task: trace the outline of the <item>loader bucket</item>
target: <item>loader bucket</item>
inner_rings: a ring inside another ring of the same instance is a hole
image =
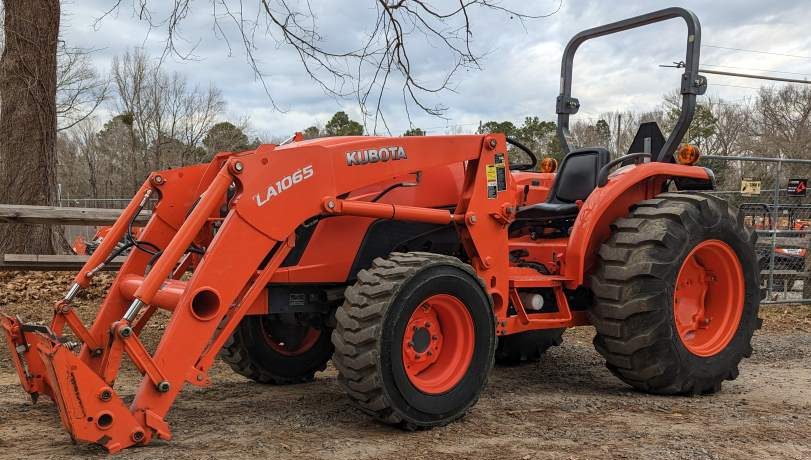
[[[23,387],[36,400],[38,394],[46,394],[54,400],[63,425],[71,436],[72,440],[98,444],[112,453],[145,440],[146,432],[123,402],[108,384],[104,381],[64,344],[55,339],[47,327],[23,324],[19,319],[3,316],[2,325],[12,357]]]

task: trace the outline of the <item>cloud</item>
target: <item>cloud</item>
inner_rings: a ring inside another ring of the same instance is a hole
[[[565,0],[560,12],[548,18],[521,23],[508,15],[477,11],[470,17],[474,27],[474,47],[485,56],[480,71],[462,71],[453,82],[454,91],[426,97],[427,103],[448,106],[447,121],[410,109],[413,124],[435,132],[474,130],[479,120],[515,120],[532,115],[554,120],[562,50],[569,38],[580,30],[671,5],[641,0],[613,1]],[[179,31],[183,51],[193,50],[194,60],[167,59],[166,70],[181,72],[200,85],[214,84],[221,89],[228,104],[228,117],[250,116],[255,132],[283,136],[318,122],[323,123],[337,110],[345,110],[360,119],[356,100],[332,98],[307,76],[295,52],[257,31],[256,53],[274,101],[283,111],[274,110],[260,82],[253,76],[235,31],[221,9],[216,12],[226,36],[214,29],[212,3],[197,1]],[[574,94],[583,104],[580,116],[588,118],[610,110],[647,110],[657,105],[662,95],[678,87],[680,71],[657,67],[684,58],[685,27],[676,20],[617,36],[606,37],[586,43],[576,56]],[[676,2],[695,11],[703,24],[703,44],[808,56],[811,52],[811,37],[806,33],[811,24],[806,7],[790,0],[741,0],[718,2],[692,0]],[[138,45],[156,57],[161,55],[164,37],[160,29],[151,30],[135,17],[126,1],[116,15],[105,17],[94,29],[94,21],[101,16],[110,3],[96,0],[66,4],[63,37],[70,45],[99,49],[92,57],[100,71],[107,72],[112,57]],[[327,46],[337,50],[351,48],[363,39],[376,15],[372,2],[313,0],[317,24]],[[774,70],[811,75],[811,60],[707,47],[702,48],[702,62],[743,72],[760,73],[752,69]],[[434,82],[449,67],[448,56],[429,41],[414,37],[412,54],[417,75]],[[711,94],[734,100],[753,96],[757,91],[737,86],[759,87],[760,81],[708,75]],[[409,125],[397,80],[383,99],[388,124],[395,135],[404,131]],[[557,6],[557,1],[522,2],[515,0],[504,4],[535,14],[548,12]],[[152,2],[158,18],[164,2]]]

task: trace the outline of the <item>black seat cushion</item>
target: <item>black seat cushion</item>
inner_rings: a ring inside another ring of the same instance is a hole
[[[602,167],[610,161],[610,153],[604,148],[588,148],[570,152],[562,161],[553,185],[546,202],[537,204],[520,207],[516,214],[516,220],[545,220],[559,218],[571,218],[576,216],[579,210],[576,204],[577,201],[585,201],[596,187],[598,173]]]
[[[517,211],[516,219],[521,220],[538,220],[562,217],[572,217],[576,216],[579,210],[578,206],[574,203],[553,203],[546,202],[522,207]]]

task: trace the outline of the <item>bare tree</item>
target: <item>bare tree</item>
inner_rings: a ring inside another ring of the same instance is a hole
[[[440,104],[432,104],[427,100],[429,95],[452,89],[453,77],[463,69],[479,69],[484,52],[475,50],[473,12],[480,11],[500,13],[523,24],[526,20],[550,16],[558,11],[562,1],[552,13],[537,15],[519,12],[496,0],[464,0],[439,6],[425,0],[371,0],[377,14],[369,24],[351,24],[351,29],[363,31],[364,38],[343,49],[333,48],[319,30],[318,17],[309,1],[301,3],[285,0],[260,0],[258,6],[239,0],[213,0],[211,4],[214,31],[232,48],[232,42],[243,48],[245,56],[256,77],[261,81],[275,108],[268,77],[258,62],[257,35],[269,36],[280,46],[286,46],[294,50],[308,75],[328,94],[338,97],[355,96],[362,110],[365,124],[371,120],[373,133],[381,123],[388,130],[381,102],[391,86],[398,87],[410,121],[409,107],[414,106],[432,115],[443,116],[447,108]],[[182,59],[193,58],[194,47],[182,49],[185,40],[181,39],[181,27],[191,11],[197,9],[194,0],[175,0],[168,9],[161,3],[148,0],[130,0],[133,15],[152,29],[164,30],[166,38],[164,55],[172,54]],[[432,80],[422,77],[414,49],[427,42],[434,53],[444,53],[448,67]],[[118,12],[125,0],[117,0],[104,16]],[[352,7],[362,7],[360,2]]]
[[[86,176],[89,189],[89,196],[93,198],[99,198],[99,176],[103,174],[101,170],[103,158],[101,149],[99,143],[97,121],[93,118],[86,118],[74,126],[77,128],[71,131],[70,136],[73,143],[77,148],[77,158],[81,164]]]
[[[0,143],[0,203],[52,205],[56,200],[56,129],[67,129],[92,114],[105,98],[107,86],[97,76],[89,61],[86,51],[68,47],[58,39],[60,16],[59,1],[37,0],[30,2],[10,1],[0,2],[0,104],[0,135],[4,141]],[[60,227],[28,226],[0,226],[0,253],[9,252],[50,253],[58,246],[65,246]]]
[[[189,89],[186,78],[176,73],[171,76],[172,82],[169,88],[168,96],[172,102],[166,131],[170,139],[180,141],[181,147],[177,161],[181,164],[187,164],[192,161],[200,160],[193,155],[198,152],[203,139],[224,109],[225,105],[221,92],[212,84],[205,88],[198,86]]]
[[[576,121],[572,126],[570,131],[574,145],[579,147],[600,146],[610,148],[611,133],[608,122],[605,119],[601,118],[594,123],[582,121]]]
[[[144,160],[143,156],[138,156],[143,147],[149,144],[149,136],[148,132],[153,108],[148,102],[147,95],[148,81],[156,70],[152,69],[143,51],[136,49],[133,53],[127,52],[121,57],[117,56],[113,58],[111,73],[117,92],[117,98],[116,102],[119,113],[125,114],[130,122],[124,124],[129,128],[130,138],[127,160],[131,166],[129,179],[130,189],[135,189],[138,185],[140,178],[138,172]]]
[[[0,63],[0,99],[3,105],[0,119],[0,202],[16,204],[54,204],[56,197],[56,161],[55,148],[57,121],[56,98],[57,63],[57,48],[60,17],[60,5],[58,0],[6,0],[4,15],[5,45]],[[48,226],[0,225],[0,252],[53,253],[59,241]]]
[[[778,87],[761,87],[756,100],[750,105],[748,122],[744,125],[748,131],[747,148],[752,155],[786,158],[811,159],[811,105],[811,88],[805,85],[786,85]],[[769,165],[766,175],[779,182],[787,180],[791,176],[807,177],[808,171],[807,165],[785,164],[779,169],[774,165]],[[754,173],[747,171],[746,174],[754,176]]]
[[[220,91],[212,85],[206,87],[190,86],[186,77],[178,73],[168,74],[161,70],[160,60],[151,60],[142,50],[136,49],[113,59],[111,74],[116,90],[116,110],[128,116],[130,132],[129,159],[132,165],[131,186],[135,188],[149,170],[187,164],[192,161],[199,161],[202,140],[224,109],[225,105]]]
[[[60,42],[57,55],[58,57],[56,91],[57,103],[56,104],[58,131],[67,130],[91,116],[107,98],[109,86],[105,79],[100,78],[96,70],[92,65],[89,57],[92,52],[81,48],[70,48],[64,42]]]
[[[706,104],[713,116],[715,123],[715,132],[704,147],[705,151],[714,155],[722,155],[726,156],[739,154],[746,150],[747,126],[752,122],[748,104],[737,104],[727,102],[717,97],[708,97]]]
[[[751,128],[752,137],[759,142],[763,149],[771,156],[798,158],[809,158],[811,150],[811,89],[807,86],[788,85],[777,88],[773,87],[762,87],[753,108],[756,116],[752,119]]]
[[[4,30],[5,16],[5,10],[4,5],[2,1],[0,1],[0,33],[0,48],[0,53],[1,55],[5,47],[5,34]]]

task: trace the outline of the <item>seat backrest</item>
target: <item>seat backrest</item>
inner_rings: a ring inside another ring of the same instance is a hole
[[[598,173],[602,167],[610,161],[610,154],[605,148],[586,148],[573,151],[565,156],[557,172],[554,183],[547,200],[548,203],[573,203],[579,200],[585,200],[596,187]]]

